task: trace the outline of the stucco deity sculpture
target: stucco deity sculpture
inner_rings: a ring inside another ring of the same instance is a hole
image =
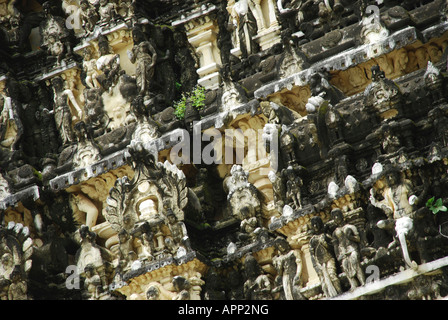
[[[257,261],[251,254],[247,254],[245,258],[244,263],[244,269],[246,276],[246,280],[244,284],[244,295],[246,299],[251,300],[270,300],[272,297],[271,291],[272,289],[270,281],[267,275],[263,274],[262,270]]]
[[[324,225],[322,219],[317,216],[311,218],[311,227],[314,234],[313,235],[310,240],[310,250],[313,266],[320,279],[324,294],[328,297],[333,297],[343,292],[342,291],[341,285],[336,272],[336,262],[333,254],[332,239],[329,235],[324,232]]]
[[[83,113],[75,98],[72,91],[64,88],[64,83],[63,79],[58,76],[53,78],[51,82],[53,87],[54,95],[54,114],[55,118],[56,126],[59,132],[63,145],[63,146],[67,146],[75,141],[75,137],[74,132],[72,126],[72,120],[81,120]],[[71,106],[73,106],[76,112],[76,114],[72,116]]]
[[[393,169],[391,169],[386,175],[386,185],[381,193],[382,193],[383,200],[380,201],[376,199],[376,191],[373,187],[370,191],[370,200],[371,204],[383,210],[389,219],[385,220],[378,221],[378,226],[383,229],[395,227],[395,230],[398,237],[406,264],[410,267],[414,268],[417,264],[410,258],[406,241],[406,237],[414,228],[413,224],[414,212],[413,204],[418,203],[418,197],[413,192],[413,187],[411,182],[403,177],[402,177],[401,173]],[[395,241],[388,246],[395,245]]]
[[[253,238],[256,237],[255,230],[262,227],[261,216],[261,203],[258,196],[258,191],[253,184],[249,183],[248,178],[248,172],[245,172],[240,165],[234,165],[231,170],[231,175],[227,181],[227,187],[229,191],[228,198],[230,203],[232,215],[241,221],[240,225],[243,232],[249,235]]]
[[[136,80],[140,95],[145,97],[145,101],[149,99],[149,91],[151,87],[151,82],[154,75],[154,67],[157,61],[157,53],[155,49],[150,42],[145,39],[145,36],[141,29],[137,27],[135,27],[132,32],[134,42],[134,46],[132,50],[128,50],[128,55],[131,62],[136,64]]]
[[[352,290],[356,288],[359,285],[365,285],[365,276],[361,266],[361,262],[360,249],[359,245],[361,240],[357,228],[353,225],[345,223],[343,214],[340,209],[333,209],[331,213],[333,220],[337,226],[332,235],[333,239],[334,249],[337,259],[341,264],[342,268],[348,279]]]
[[[299,251],[293,250],[285,239],[281,238],[277,238],[275,241],[278,252],[278,256],[273,258],[273,264],[277,271],[278,277],[281,277],[281,281],[285,299],[288,300],[294,300],[303,299],[303,296],[300,294],[299,289],[301,285],[302,262]]]

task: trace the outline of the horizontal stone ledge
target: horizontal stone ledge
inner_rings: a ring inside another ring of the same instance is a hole
[[[363,296],[370,295],[380,292],[389,286],[399,285],[413,281],[413,279],[421,275],[432,275],[437,273],[442,268],[448,266],[448,257],[445,257],[434,261],[419,265],[416,269],[407,269],[394,275],[388,277],[380,280],[371,282],[361,287],[356,288],[354,291],[343,294],[332,298],[327,300],[355,300]]]
[[[408,27],[385,38],[377,43],[371,44],[367,44],[341,52],[334,56],[317,62],[308,68],[301,71],[288,77],[265,85],[254,92],[255,99],[265,99],[270,95],[285,89],[291,90],[293,86],[306,86],[311,76],[323,68],[330,70],[344,70],[383,55],[411,44],[421,39],[421,33],[414,27]]]
[[[14,206],[21,201],[26,200],[33,199],[33,201],[35,201],[40,198],[40,190],[38,186],[35,185],[18,191],[5,197],[1,202],[0,200],[0,210],[5,210],[10,207]]]
[[[113,154],[91,165],[84,168],[77,169],[73,171],[60,175],[50,180],[49,183],[51,190],[56,191],[63,190],[73,185],[75,185],[94,177],[98,176],[111,170],[116,169],[126,164],[126,159],[125,154],[127,150],[125,147],[124,149]]]

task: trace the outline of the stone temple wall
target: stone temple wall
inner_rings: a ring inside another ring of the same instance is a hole
[[[448,295],[448,211],[448,108],[447,93],[448,1],[246,0],[209,1],[145,0],[82,0],[18,1],[0,0],[0,296],[2,300],[243,300],[390,299],[394,300],[443,299]]]

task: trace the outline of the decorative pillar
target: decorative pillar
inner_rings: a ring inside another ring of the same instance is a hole
[[[221,62],[220,53],[217,44],[217,37],[219,30],[218,24],[214,16],[214,12],[217,8],[213,5],[209,7],[192,13],[190,16],[172,23],[173,26],[181,25],[183,24],[187,32],[187,38],[194,48],[200,60],[197,72],[200,78],[197,83],[205,88],[213,90],[218,88],[221,81],[219,73],[219,69],[221,68]]]

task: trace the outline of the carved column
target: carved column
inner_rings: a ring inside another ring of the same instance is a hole
[[[197,71],[200,77],[198,84],[208,89],[217,89],[221,81],[219,71],[221,64],[220,53],[217,44],[217,35],[219,31],[216,19],[213,16],[215,7],[213,6],[198,13],[194,13],[183,20],[173,22],[173,26],[184,24],[185,28],[186,28],[188,41],[193,45],[200,61]]]

